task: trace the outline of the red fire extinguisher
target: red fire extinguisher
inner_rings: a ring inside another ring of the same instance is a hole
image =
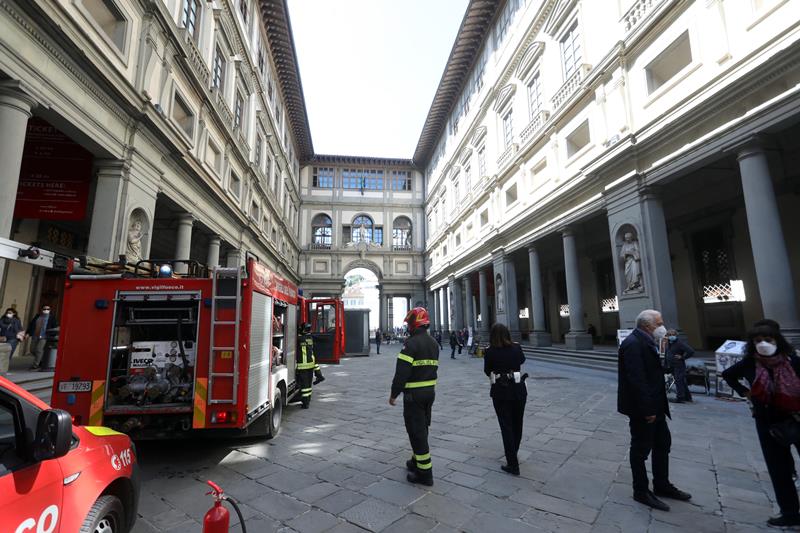
[[[222,505],[223,500],[229,502],[233,507],[239,518],[242,533],[246,533],[246,528],[242,514],[235,500],[225,494],[223,490],[211,480],[206,481],[212,490],[207,494],[212,496],[214,500],[214,505],[207,512],[204,517],[203,524],[203,533],[229,533],[230,517],[229,511]]]

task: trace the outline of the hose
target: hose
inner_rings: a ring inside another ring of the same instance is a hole
[[[223,495],[222,498],[225,501],[229,502],[234,509],[240,521],[241,532],[246,533],[246,528],[244,519],[241,511],[234,498],[227,495]]]

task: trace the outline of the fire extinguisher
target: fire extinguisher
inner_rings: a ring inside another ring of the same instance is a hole
[[[224,500],[231,504],[238,516],[242,533],[246,533],[246,528],[243,516],[235,500],[225,494],[223,490],[216,484],[212,481],[208,480],[207,482],[212,491],[206,494],[213,496],[214,504],[207,512],[204,517],[203,526],[203,533],[229,533],[230,516],[229,511],[221,504]]]

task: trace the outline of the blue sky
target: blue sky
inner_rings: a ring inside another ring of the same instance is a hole
[[[288,0],[292,25],[315,152],[319,154],[329,154],[411,158],[467,4],[469,0]]]

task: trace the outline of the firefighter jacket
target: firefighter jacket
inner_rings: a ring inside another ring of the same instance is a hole
[[[406,341],[402,350],[398,355],[395,374],[392,384],[391,397],[395,398],[402,392],[417,389],[433,389],[436,383],[438,366],[439,348],[438,344],[428,333],[427,328],[418,328]]]
[[[314,342],[312,336],[309,334],[305,334],[300,337],[300,357],[296,367],[297,370],[312,370],[317,366],[314,355]]]

